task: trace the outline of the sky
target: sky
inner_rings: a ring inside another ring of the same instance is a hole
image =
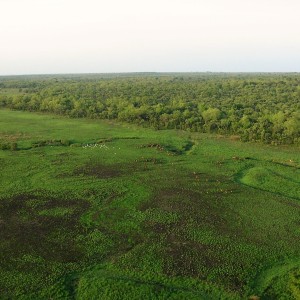
[[[55,0],[0,0],[0,75],[68,73],[150,72],[300,72],[300,0],[254,0],[248,1],[232,0]]]

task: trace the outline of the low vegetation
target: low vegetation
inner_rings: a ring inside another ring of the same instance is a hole
[[[159,131],[127,123],[120,123],[110,120],[73,119],[55,115],[2,109],[0,113],[0,145],[15,143],[17,147],[5,147],[0,150],[0,299],[264,299],[299,299],[300,241],[299,147],[295,145],[271,145],[233,140],[222,135],[169,129]],[[51,77],[46,80],[27,79],[20,82],[20,97],[68,85],[65,78],[55,79]],[[187,85],[201,83],[200,78],[176,79],[151,77],[147,79],[105,79],[106,89],[112,89],[122,83],[129,89],[130,82],[138,81],[133,88],[157,80],[168,87],[174,81]],[[2,89],[17,85],[17,81],[7,80]],[[79,84],[74,77],[69,84],[79,91]],[[89,80],[81,85],[97,85]],[[261,81],[270,80],[263,76]]]

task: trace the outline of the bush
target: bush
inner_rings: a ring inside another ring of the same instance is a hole
[[[19,150],[18,149],[17,143],[15,142],[14,142],[10,144],[10,150],[15,151]]]
[[[7,143],[3,142],[2,142],[0,144],[0,150],[9,150],[16,151],[18,150],[18,146],[16,142]]]

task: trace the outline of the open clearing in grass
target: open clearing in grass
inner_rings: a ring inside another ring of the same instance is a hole
[[[243,172],[243,176],[239,179],[241,183],[260,189],[268,191],[277,194],[281,194],[287,197],[294,198],[300,200],[299,186],[300,184],[300,169],[296,169],[291,172],[294,174],[290,174],[289,170],[282,170],[288,168],[283,166],[281,168],[273,168],[274,170],[273,172],[272,168],[262,167],[255,167],[247,169]],[[280,173],[275,171],[279,169]]]
[[[0,110],[0,137],[5,142],[16,141],[19,150],[0,150],[1,171],[0,176],[0,247],[1,251],[0,278],[0,294],[2,298],[25,299],[66,298],[92,299],[100,295],[102,299],[117,299],[121,295],[128,298],[189,299],[244,299],[255,295],[267,300],[285,294],[287,299],[297,299],[300,255],[299,149],[295,147],[274,147],[256,144],[245,144],[220,137],[176,131],[154,131],[129,125],[104,121],[68,119],[49,115]],[[48,142],[38,147],[31,146],[38,141],[64,141],[72,142],[55,145]]]

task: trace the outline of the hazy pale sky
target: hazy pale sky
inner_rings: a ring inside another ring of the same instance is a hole
[[[254,0],[250,1],[234,0],[79,0],[0,0],[0,74],[82,73],[161,71],[230,71],[277,71],[300,72],[300,0]]]

